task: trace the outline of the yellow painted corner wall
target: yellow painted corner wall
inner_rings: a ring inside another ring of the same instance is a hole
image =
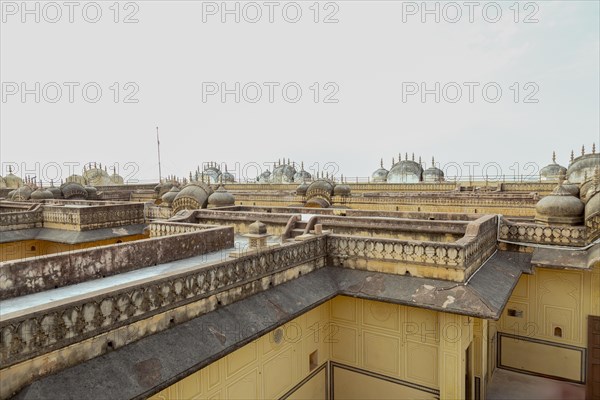
[[[325,303],[239,349],[169,387],[152,397],[156,400],[191,399],[272,399],[282,397],[311,374],[311,364],[310,355],[316,352],[317,356],[312,362],[318,367],[329,359],[328,331],[329,303]],[[304,384],[298,391],[303,395],[321,393],[318,398],[325,398],[325,377],[323,369],[318,374]],[[297,392],[289,398],[299,398]]]
[[[438,348],[439,344],[438,313],[433,311],[381,302],[358,299],[342,296],[338,296],[330,301],[331,305],[330,310],[332,327],[331,360],[337,362],[434,389],[439,389],[438,366]]]
[[[384,393],[392,398],[432,398],[451,399],[464,396],[465,384],[465,353],[470,343],[482,345],[483,340],[473,341],[474,319],[417,308],[342,296],[338,296],[328,302],[217,361],[155,395],[152,399],[221,399],[280,398],[294,388],[289,399],[324,399],[328,376],[324,369],[309,380],[302,382],[312,373],[310,354],[317,351],[318,359],[312,362],[319,367],[328,361],[332,362],[335,399],[355,398],[359,394],[371,393],[366,398],[379,399]],[[487,362],[485,350],[477,349],[472,361],[480,364],[474,371],[485,375]],[[481,337],[488,325],[481,325],[475,336]],[[274,339],[279,330],[284,338],[278,345]],[[349,390],[360,382],[356,389]]]
[[[535,270],[533,275],[522,275],[509,300],[498,325],[500,345],[500,365],[511,368],[578,381],[583,374],[581,360],[584,355],[582,349],[587,348],[587,315],[598,315],[600,308],[600,267],[596,266],[592,271],[582,271],[539,268]],[[509,310],[515,310],[520,316],[509,316]]]

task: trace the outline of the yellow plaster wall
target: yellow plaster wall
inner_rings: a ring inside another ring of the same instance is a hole
[[[89,242],[74,244],[70,244],[41,240],[27,240],[4,243],[0,244],[0,262],[31,257],[53,254],[63,252],[78,250],[93,247],[144,239],[148,237],[147,235],[139,234],[121,237],[117,237]]]
[[[169,387],[151,398],[156,400],[177,399],[239,399],[280,398],[311,374],[310,355],[317,350],[318,356],[315,365],[320,366],[329,359],[328,330],[329,304],[325,303],[239,349]],[[325,375],[323,370],[309,380],[289,398],[318,395],[304,398],[325,398]],[[280,333],[282,339],[278,344],[275,339]]]
[[[579,380],[582,373],[581,361],[583,348],[587,348],[587,316],[598,312],[600,308],[600,266],[596,265],[592,271],[548,269],[544,268],[537,268],[533,275],[522,275],[509,300],[498,325],[498,330],[501,334],[500,364],[507,367],[574,380]],[[509,308],[523,313],[521,317],[508,316]],[[562,329],[562,338],[555,335],[555,327]],[[517,336],[513,337],[502,336],[502,333]]]
[[[324,399],[327,386],[327,376],[324,369],[304,382],[311,373],[309,356],[318,350],[318,367],[330,360],[335,399],[434,398],[449,399],[463,398],[465,393],[466,349],[474,340],[474,319],[417,308],[339,296],[281,327],[286,339],[279,344],[274,344],[275,330],[171,386],[154,396],[154,400],[191,399],[280,398],[288,393],[290,399]],[[473,351],[473,371],[484,375],[487,350]],[[481,333],[488,327],[480,321]]]

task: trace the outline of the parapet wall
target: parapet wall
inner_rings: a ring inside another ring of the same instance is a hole
[[[234,232],[232,227],[215,227],[209,228],[198,226],[195,231],[187,233],[165,232],[159,237],[68,252],[10,261],[0,263],[0,299],[16,297],[117,274],[146,267],[205,254],[234,246]],[[168,230],[168,224],[163,223],[150,229],[156,233],[163,229]]]

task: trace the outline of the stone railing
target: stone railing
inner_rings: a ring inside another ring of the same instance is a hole
[[[148,282],[134,283],[115,289],[81,295],[72,301],[49,303],[37,308],[35,313],[16,313],[0,316],[0,366],[7,367],[14,364],[84,340],[152,316],[229,291],[230,295],[221,298],[224,304],[243,298],[293,278],[278,275],[297,267],[306,273],[325,266],[326,237],[321,236],[306,241],[268,249],[259,253],[212,264],[199,265],[195,268],[179,272],[167,272],[158,279]],[[178,323],[201,315],[203,310],[191,308],[181,314]]]
[[[43,205],[43,213],[44,227],[80,231],[144,223],[144,204],[140,203],[118,203],[109,205],[98,205],[71,207],[65,206]]]
[[[169,207],[163,207],[152,205],[146,205],[144,211],[144,215],[147,220],[158,219],[170,219],[173,215],[173,210]]]
[[[458,281],[465,281],[472,271],[482,263],[488,257],[492,255],[496,248],[496,216],[485,216],[477,220],[470,222],[464,237],[453,243],[445,243],[430,241],[403,240],[383,238],[368,238],[356,236],[346,236],[333,234],[328,236],[328,255],[333,266],[378,270],[376,266],[368,267],[369,261],[379,261],[390,262],[394,264],[401,263],[413,267],[411,274],[425,277],[440,278]],[[452,271],[447,274],[441,271],[445,268]],[[426,271],[419,267],[435,267]],[[392,272],[382,268],[381,272]]]
[[[211,252],[234,247],[234,232],[232,227],[203,227],[189,233],[169,233],[166,237],[146,239],[54,254],[9,261],[0,263],[0,300],[29,294],[117,274],[137,269],[201,255]]]
[[[187,223],[178,223],[162,221],[152,221],[148,226],[150,237],[159,237],[172,235],[186,233],[197,232],[206,231],[204,230],[215,228],[214,225],[199,224]]]
[[[590,243],[600,238],[600,212],[587,218],[585,222],[588,235],[587,242]]]
[[[24,211],[0,213],[0,231],[7,231],[23,229],[29,229],[39,227],[41,227],[43,223],[42,206],[38,204],[32,211]]]
[[[576,246],[586,246],[586,226],[560,226],[544,225],[531,222],[515,222],[501,217],[499,233],[499,239],[512,242],[559,245]]]

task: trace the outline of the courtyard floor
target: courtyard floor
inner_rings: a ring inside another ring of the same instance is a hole
[[[585,400],[585,385],[577,384],[534,376],[510,371],[499,368],[495,370],[488,388],[486,398],[490,400],[542,400]]]

